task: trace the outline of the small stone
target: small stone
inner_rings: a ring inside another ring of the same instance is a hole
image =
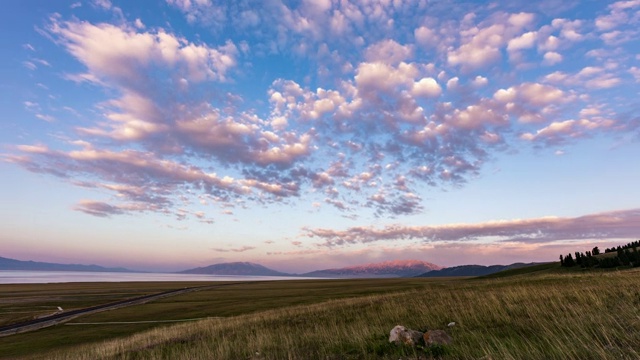
[[[456,323],[455,322],[451,322],[446,326],[451,327],[455,326]]]
[[[447,345],[452,342],[452,338],[443,330],[428,330],[423,336],[424,341],[427,346],[430,346],[435,344],[440,345]]]
[[[399,345],[403,344],[404,345],[416,346],[422,343],[423,333],[421,332],[405,328],[405,326],[397,325],[390,331],[389,342]]]

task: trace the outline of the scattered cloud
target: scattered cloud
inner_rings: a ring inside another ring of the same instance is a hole
[[[635,2],[610,3],[590,25],[586,20],[547,16],[532,5],[497,8],[481,6],[473,13],[463,6],[426,3],[413,6],[400,2],[305,2],[290,4],[278,1],[266,2],[258,11],[242,1],[235,5],[205,0],[166,0],[169,10],[184,16],[193,29],[206,29],[215,40],[205,41],[184,35],[134,16],[130,20],[109,0],[90,1],[92,9],[113,18],[99,23],[54,13],[42,33],[67,52],[79,71],[64,71],[62,77],[78,86],[89,84],[105,97],[93,104],[91,119],[65,129],[67,136],[63,142],[19,145],[3,158],[35,172],[46,173],[112,194],[109,200],[77,206],[80,211],[99,216],[148,211],[199,218],[196,213],[179,215],[178,205],[188,201],[217,205],[230,215],[233,201],[241,199],[256,204],[293,201],[304,196],[316,209],[333,208],[350,218],[367,209],[372,217],[397,217],[421,213],[425,206],[422,194],[425,188],[459,186],[478,176],[493,156],[524,146],[555,146],[600,133],[608,133],[626,129],[612,110],[596,114],[582,111],[595,101],[593,92],[625,85],[625,75],[639,81],[639,69],[587,56],[584,65],[572,71],[567,65],[571,47],[584,41],[600,41],[603,49],[625,52],[618,40],[630,35],[628,27],[615,24],[621,19],[636,22]],[[291,64],[306,61],[319,71],[295,77],[285,72],[249,79],[270,56]],[[63,127],[59,110],[32,99],[23,106],[41,120]],[[51,65],[45,59],[36,58],[34,45],[24,44],[30,55],[22,65],[38,72]],[[251,96],[244,95],[246,84],[251,84]],[[443,17],[417,16],[434,12]]]
[[[45,114],[39,114],[39,113],[35,115],[38,119],[48,122],[53,122],[56,120],[53,116]]]
[[[252,250],[256,248],[257,247],[251,246],[241,246],[243,247],[233,248],[213,248],[212,250],[216,252],[231,252],[240,253]]]
[[[74,209],[80,211],[84,212],[91,215],[101,217],[108,217],[112,215],[117,215],[125,213],[120,207],[111,205],[106,203],[97,201],[89,200],[82,200],[76,205]]]
[[[543,60],[543,64],[551,66],[559,63],[562,62],[563,58],[561,54],[557,53],[558,52],[549,51],[544,54]]]
[[[620,238],[633,238],[640,230],[640,209],[623,210],[593,214],[570,218],[550,217],[527,219],[504,220],[473,224],[454,224],[427,226],[413,226],[389,225],[381,228],[369,227],[354,227],[343,230],[336,230],[321,228],[306,228],[303,235],[313,238],[317,238],[324,241],[318,245],[330,247],[361,243],[368,243],[382,241],[418,240],[425,243],[434,242],[450,242],[471,241],[486,238],[492,238],[494,242],[537,243],[547,243],[563,240],[605,239]]]

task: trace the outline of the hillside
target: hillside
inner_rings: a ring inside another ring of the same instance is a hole
[[[231,275],[254,276],[293,276],[290,274],[280,272],[255,263],[247,262],[232,262],[228,263],[224,263],[216,264],[204,267],[199,267],[178,272],[184,274],[199,274],[222,275]]]
[[[387,261],[378,263],[374,263],[357,266],[319,270],[304,274],[301,276],[316,277],[413,277],[420,274],[434,270],[440,270],[442,267],[431,263],[417,260],[407,260],[403,261]]]
[[[30,261],[24,261],[8,258],[0,257],[0,270],[11,270],[34,271],[70,271],[93,272],[138,272],[120,267],[116,268],[109,268],[96,265],[68,264],[64,264]]]
[[[431,271],[418,275],[420,277],[447,277],[470,276],[484,276],[506,270],[520,268],[535,265],[538,263],[516,263],[508,265],[493,265],[489,266],[477,265],[465,265],[440,269]]]
[[[513,276],[533,276],[543,274],[553,274],[564,273],[558,262],[550,262],[546,263],[540,263],[529,266],[514,268],[509,269],[484,276],[477,278],[479,279],[502,278],[507,278]]]

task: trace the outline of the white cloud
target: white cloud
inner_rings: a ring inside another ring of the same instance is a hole
[[[580,33],[583,23],[581,20],[556,19],[555,19],[551,22],[553,27],[560,30],[560,37],[570,41],[575,42],[583,40],[584,36]]]
[[[501,60],[501,51],[505,44],[512,47],[508,51],[513,51],[527,48],[533,46],[536,37],[535,33],[528,33],[521,36],[522,30],[531,25],[535,18],[534,14],[526,13],[519,13],[506,16],[498,17],[492,21],[482,23],[463,32],[462,33],[461,45],[456,49],[450,49],[447,53],[447,60],[449,64],[454,66],[458,65],[462,66],[462,70],[466,72],[484,68]]]
[[[476,76],[472,82],[473,85],[477,87],[479,87],[486,86],[489,82],[489,80],[485,77],[479,75],[477,76]]]
[[[412,56],[413,50],[410,45],[401,45],[393,40],[383,40],[367,48],[365,52],[365,59],[369,62],[380,62],[391,65],[395,65],[406,60]]]
[[[32,170],[67,176],[91,177],[123,187],[141,187],[140,178],[165,186],[180,195],[166,196],[168,202],[182,203],[182,195],[201,188],[207,204],[227,201],[235,195],[247,202],[281,201],[310,192],[311,202],[327,204],[346,212],[371,207],[374,216],[411,214],[420,210],[419,187],[463,183],[477,176],[496,151],[510,151],[519,146],[554,145],[614,128],[615,113],[607,109],[623,97],[604,99],[596,90],[629,84],[625,77],[639,81],[640,71],[627,60],[632,58],[623,46],[610,48],[630,35],[617,27],[594,32],[593,21],[568,19],[550,20],[546,13],[505,12],[517,6],[480,5],[472,11],[456,5],[436,17],[437,3],[409,4],[400,1],[364,2],[270,1],[250,9],[241,3],[200,0],[167,0],[173,15],[181,11],[196,31],[212,32],[206,42],[186,31],[184,36],[132,16],[128,21],[101,12],[102,18],[112,17],[112,23],[93,23],[75,18],[64,22],[62,14],[51,16],[47,34],[84,67],[78,72],[61,76],[98,93],[102,98],[83,111],[82,126],[65,129],[93,145],[90,149],[41,153],[25,147],[13,160]],[[574,42],[588,38],[603,48],[574,63]],[[78,209],[121,212],[134,211],[126,203],[98,202],[85,204]],[[48,102],[34,95],[26,108],[36,116],[58,115],[56,108],[45,106]],[[47,65],[30,52],[24,65],[37,71],[29,75],[41,75]],[[193,175],[206,169],[229,169],[229,177]],[[121,188],[94,185],[119,197],[133,196]],[[562,65],[562,71],[542,73],[538,65]],[[115,179],[109,172],[119,165],[131,172]],[[179,177],[160,171],[159,164],[174,168]],[[56,159],[69,168],[53,169]],[[615,7],[630,9],[626,4],[616,3]],[[164,204],[157,209],[166,210],[173,204]],[[271,61],[280,61],[281,66],[271,67]],[[596,60],[590,56],[608,54]],[[597,36],[609,41],[602,45]]]
[[[395,88],[396,86],[413,84],[413,80],[418,76],[419,72],[415,65],[402,63],[397,67],[392,67],[386,64],[380,63],[361,63],[358,67],[354,78],[357,88],[366,93],[375,92],[379,90],[387,92]]]
[[[509,23],[516,27],[521,28],[527,27],[528,26],[532,24],[535,19],[535,15],[531,13],[519,12],[521,13],[510,15],[508,19]]]
[[[438,37],[437,33],[433,30],[425,26],[422,26],[414,30],[414,36],[417,43],[423,46],[432,46],[436,45],[438,41]]]
[[[627,11],[636,7],[640,7],[640,1],[634,0],[628,1],[619,1],[609,5],[610,13],[606,15],[600,16],[595,19],[595,24],[598,29],[602,31],[607,31],[620,26],[626,25],[629,21],[629,15]]]
[[[140,18],[137,18],[134,23],[135,27],[139,29],[145,29],[146,26],[144,24],[141,20]]]
[[[412,95],[420,97],[438,97],[442,93],[442,89],[435,79],[431,78],[423,78],[419,81],[414,83],[412,89]]]
[[[640,82],[640,68],[634,66],[629,69],[629,73],[635,78],[636,82]]]
[[[563,59],[562,55],[556,52],[551,52],[551,51],[545,53],[543,59],[543,64],[551,66],[560,63]]]
[[[512,39],[508,42],[507,51],[515,51],[524,49],[528,49],[533,47],[536,41],[537,37],[537,32],[527,32],[519,37]]]
[[[124,28],[108,24],[95,25],[85,22],[65,22],[61,23],[54,21],[49,29],[52,33],[58,35],[70,52],[96,75],[112,77],[120,81],[130,81],[134,79],[140,79],[140,70],[153,64],[157,64],[182,71],[187,79],[191,81],[218,80],[225,80],[227,71],[236,65],[235,57],[237,53],[236,47],[230,42],[216,49],[203,45],[197,45],[176,37],[161,30],[156,33],[140,33]]]

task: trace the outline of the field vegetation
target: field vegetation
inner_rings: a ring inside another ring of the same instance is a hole
[[[157,306],[176,309],[169,317],[181,315],[177,309],[184,309],[190,316],[199,313],[193,308],[208,308],[207,302],[217,303],[221,309],[205,313],[223,316],[142,330],[130,327],[130,335],[85,343],[47,352],[31,351],[27,357],[62,359],[396,359],[426,359],[434,357],[451,359],[640,359],[640,269],[636,268],[622,271],[572,268],[561,268],[557,264],[533,267],[529,273],[521,268],[507,275],[475,279],[398,279],[289,282],[245,284],[234,292],[231,286],[217,292],[187,294],[178,303],[165,298]],[[400,348],[387,342],[389,330],[399,324],[418,330],[445,328],[454,338],[453,344],[436,349]],[[84,322],[113,319],[122,309],[77,320]],[[80,328],[89,332],[100,331],[105,325],[57,326],[67,332]],[[6,354],[6,343],[2,343],[0,354]],[[148,313],[158,317],[161,312],[157,309]],[[134,311],[122,317],[135,318]],[[446,325],[453,321],[457,324],[449,329]],[[27,336],[51,331],[46,329]],[[30,340],[37,345],[37,337]]]
[[[58,307],[68,310],[73,310],[116,301],[185,287],[200,286],[206,284],[199,282],[187,283],[165,282],[151,282],[145,283],[129,282],[127,283],[63,283],[41,284],[6,284],[0,285],[0,326],[27,320],[52,314],[56,312]]]
[[[228,317],[278,308],[322,302],[327,300],[423,288],[433,283],[431,279],[410,278],[402,279],[324,280],[306,280],[227,283],[223,282],[113,283],[24,284],[0,285],[0,316],[8,323],[53,313],[59,305],[66,311],[164,291],[186,287],[209,285],[225,285],[209,289],[165,298],[158,301],[80,317],[65,324],[27,333],[0,338],[0,358],[11,358],[44,354],[48,357],[51,351],[69,349],[85,343],[126,336],[146,330],[171,325],[172,320],[177,321],[210,318]],[[95,325],[83,325],[78,323],[92,323]]]

